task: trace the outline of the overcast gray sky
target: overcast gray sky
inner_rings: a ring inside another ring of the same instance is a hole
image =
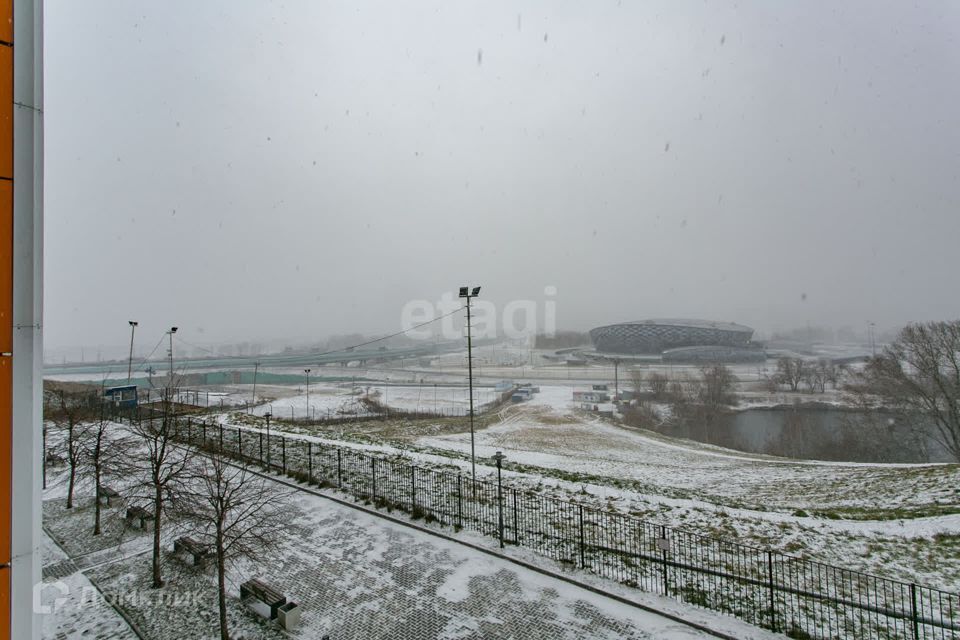
[[[322,2],[46,0],[46,16],[46,346],[124,344],[128,319],[139,319],[145,344],[173,324],[191,341],[318,337],[345,332],[379,333],[399,329],[401,308],[409,299],[435,299],[463,284],[483,284],[483,296],[500,306],[513,299],[543,300],[544,286],[555,286],[559,328],[580,328],[643,317],[685,316],[742,322],[762,330],[817,324],[862,326],[959,317],[960,218],[960,2],[617,2]]]

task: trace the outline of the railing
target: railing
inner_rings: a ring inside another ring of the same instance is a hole
[[[407,461],[281,435],[183,419],[178,424],[179,437],[194,446],[217,449],[238,459],[311,483],[334,487],[382,508],[402,510],[419,518],[492,536],[502,543],[528,548],[555,560],[634,587],[732,615],[746,621],[797,638],[893,638],[930,639],[960,638],[960,596],[938,589],[892,580],[651,523],[630,515],[607,511],[504,486],[498,482],[472,481],[469,477],[416,466]]]

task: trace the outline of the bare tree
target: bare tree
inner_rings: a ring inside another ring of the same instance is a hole
[[[52,393],[45,408],[45,416],[53,422],[54,428],[60,432],[69,470],[66,508],[72,509],[78,471],[83,461],[85,432],[89,427],[88,421],[91,416],[91,393],[69,393],[61,389]]]
[[[222,640],[229,640],[226,600],[225,572],[228,564],[240,558],[257,559],[276,545],[284,525],[283,516],[287,493],[267,484],[262,477],[250,471],[245,465],[233,464],[220,451],[208,451],[200,458],[196,467],[199,472],[195,482],[197,488],[192,514],[203,527],[198,536],[212,547],[215,553],[218,590],[220,635]]]
[[[651,372],[646,380],[655,399],[661,399],[665,397],[667,393],[669,382],[669,378],[663,374],[655,372]]]
[[[718,408],[722,406],[737,404],[737,397],[734,391],[737,379],[731,370],[724,365],[718,363],[704,366],[700,368],[702,383],[699,390],[700,395],[699,399],[702,404],[712,408]]]
[[[804,380],[811,392],[816,391],[821,393],[825,393],[827,384],[831,382],[835,389],[840,375],[838,366],[832,360],[825,358],[821,358],[814,363],[807,366],[804,371]]]
[[[856,393],[873,395],[884,405],[916,417],[927,418],[934,426],[933,437],[956,459],[960,462],[960,321],[911,324],[901,330],[896,339],[876,357],[871,359],[848,388]]]
[[[805,361],[801,358],[792,358],[784,356],[778,359],[776,378],[777,382],[789,386],[790,390],[795,392],[799,390],[799,385],[804,381],[806,374],[806,368]]]
[[[93,480],[95,500],[94,507],[94,535],[101,534],[101,511],[100,496],[104,486],[104,481],[107,476],[119,477],[125,474],[134,472],[137,467],[131,462],[134,452],[129,437],[119,431],[111,433],[109,427],[114,424],[105,416],[102,402],[98,419],[92,423],[85,433],[84,444],[86,465]]]
[[[182,510],[189,502],[188,481],[190,477],[191,463],[194,454],[191,449],[177,445],[176,441],[181,439],[180,427],[172,410],[172,395],[168,388],[164,394],[162,414],[160,418],[150,418],[134,424],[131,428],[140,441],[143,451],[139,457],[137,473],[139,477],[138,489],[143,493],[142,497],[152,505],[154,520],[153,529],[152,584],[153,588],[163,587],[161,567],[161,532],[164,515],[172,515]]]

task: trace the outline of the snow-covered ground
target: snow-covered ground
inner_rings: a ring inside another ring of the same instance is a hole
[[[960,539],[960,469],[957,465],[868,464],[801,461],[744,453],[619,426],[573,408],[572,387],[544,385],[531,401],[505,407],[498,422],[475,433],[479,475],[487,476],[494,472],[490,458],[498,449],[507,455],[505,479],[510,485],[635,515],[644,520],[818,560],[835,565],[956,591],[960,589],[960,554],[950,553]],[[311,439],[391,454],[403,453],[423,465],[469,469],[470,436],[465,430],[446,432],[424,425],[421,436],[407,440],[366,438],[364,443],[337,441],[343,432],[323,432]],[[358,424],[351,435],[360,438],[366,432]]]
[[[439,415],[466,415],[469,405],[469,391],[465,388],[434,385],[412,385],[408,386],[368,383],[358,384],[354,387],[348,384],[340,385],[323,384],[311,385],[309,396],[303,391],[294,395],[271,399],[249,410],[253,415],[262,416],[267,412],[278,418],[305,418],[308,414],[313,418],[371,415],[371,410],[360,400],[365,397],[393,410],[426,413],[435,413]],[[492,388],[474,388],[475,409],[479,412],[484,405],[495,400],[497,396]]]
[[[685,625],[458,544],[309,494],[274,486],[288,516],[275,549],[266,557],[237,561],[227,571],[228,615],[233,633],[259,640],[285,637],[274,624],[259,618],[237,598],[238,584],[255,576],[277,587],[303,610],[301,626],[292,637],[353,639],[409,637],[449,638],[480,637],[489,638],[546,637],[572,640],[582,638],[706,638],[710,636]],[[143,549],[132,553],[89,540],[89,505],[67,511],[57,504],[44,509],[48,525],[60,533],[71,532],[76,549],[99,548],[97,561],[61,579],[68,596],[59,609],[44,619],[44,638],[133,638],[127,626],[93,589],[92,578],[108,597],[119,597],[119,604],[147,637],[162,640],[213,636],[216,630],[215,573],[188,568],[164,552],[166,584],[162,590],[149,589],[149,534],[137,534],[125,543]],[[612,589],[622,596],[744,639],[769,640],[774,635],[727,616],[592,579],[577,572],[576,578]],[[48,501],[63,501],[59,476],[47,496]],[[47,541],[52,553],[45,565],[61,563],[66,557]],[[494,541],[465,533],[472,543],[490,547]],[[547,567],[553,563],[531,555],[522,559]],[[163,549],[169,549],[171,533],[164,537]],[[80,505],[88,505],[91,498],[83,494]]]
[[[359,386],[356,394],[350,386],[322,384],[311,385],[309,395],[305,392],[290,396],[272,399],[249,410],[253,415],[262,416],[269,412],[277,418],[302,419],[309,416],[313,418],[332,417],[347,415],[361,416],[370,414],[368,410],[360,400]]]

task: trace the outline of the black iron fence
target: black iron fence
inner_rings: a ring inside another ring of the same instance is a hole
[[[501,481],[473,481],[467,476],[420,467],[403,458],[378,455],[282,435],[181,418],[177,431],[183,440],[199,447],[213,447],[234,457],[305,482],[334,487],[381,508],[396,509],[424,519],[498,538],[502,545],[519,545],[560,562],[634,587],[732,615],[746,621],[797,638],[894,638],[931,639],[960,638],[960,596],[937,589],[893,580],[651,523],[630,515],[595,508],[501,485]]]

